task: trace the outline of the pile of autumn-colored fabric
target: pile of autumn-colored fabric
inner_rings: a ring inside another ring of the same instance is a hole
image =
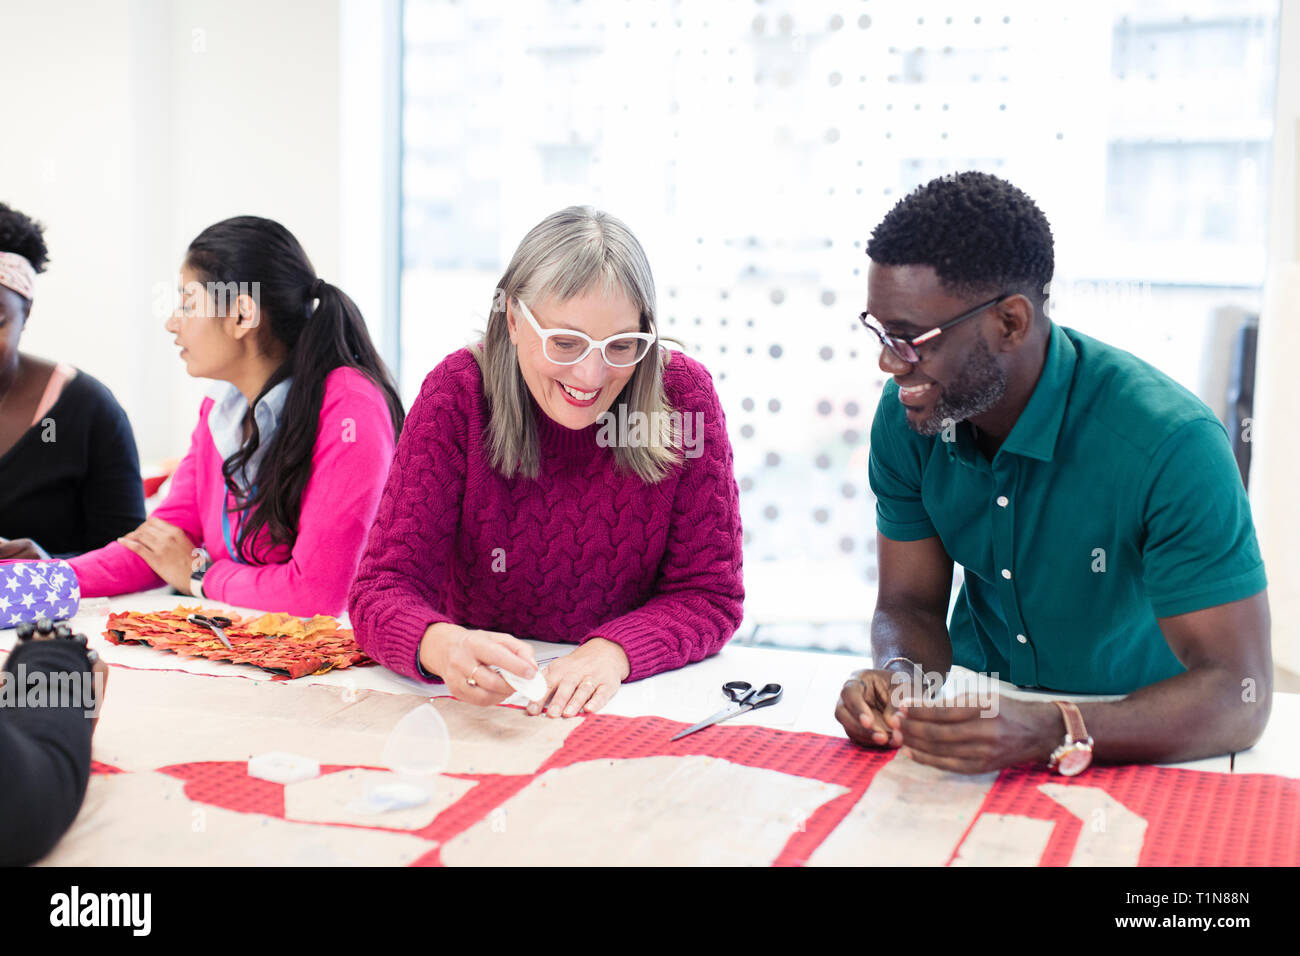
[[[126,612],[109,615],[104,636],[114,644],[141,643],[179,654],[235,663],[248,663],[291,679],[332,670],[373,663],[355,644],[352,630],[341,628],[334,618],[322,615],[304,619],[281,613],[244,618],[224,612],[182,606],[170,611],[148,613]],[[234,622],[223,631],[233,648],[227,650],[210,628],[186,620],[191,613],[207,617],[226,616]]]

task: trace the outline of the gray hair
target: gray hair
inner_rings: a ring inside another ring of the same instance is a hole
[[[618,219],[588,206],[572,206],[548,216],[525,235],[498,284],[482,342],[472,350],[480,366],[489,407],[488,442],[492,467],[506,477],[537,477],[540,460],[539,441],[528,388],[519,365],[517,351],[510,339],[505,308],[512,299],[535,302],[544,297],[564,301],[588,292],[623,293],[640,312],[640,331],[657,334],[654,280],[645,252],[631,231]],[[658,430],[642,448],[619,443],[613,448],[617,470],[634,472],[646,483],[658,483],[680,459],[680,436],[673,434],[663,382],[665,351],[657,342],[637,366],[609,411],[615,415],[642,412]]]

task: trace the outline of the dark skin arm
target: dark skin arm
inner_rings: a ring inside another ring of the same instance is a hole
[[[39,405],[40,399],[54,367],[53,363],[13,352],[7,371],[0,372],[0,455],[7,453],[31,427],[31,420]],[[11,343],[15,350],[25,319],[25,311],[17,304],[24,301],[10,290],[0,287],[0,296],[8,293],[9,304],[0,301],[0,356],[6,351],[5,345]],[[46,559],[50,556],[38,543],[29,538],[0,538],[0,559]],[[23,319],[17,318],[21,310]]]
[[[1187,672],[1135,691],[1120,701],[1078,704],[1089,733],[1094,739],[1095,762],[1180,762],[1244,750],[1256,743],[1265,728],[1271,707],[1272,675],[1269,610],[1266,591],[1246,599],[1159,620],[1161,631]],[[943,769],[973,773],[1046,758],[1064,739],[1064,720],[1051,702],[1001,699],[995,716],[978,707],[904,705],[900,723],[903,742],[915,760]]]
[[[919,665],[922,671],[946,676],[951,666],[952,654],[946,623],[952,584],[953,562],[937,536],[917,541],[898,542],[877,534],[877,553],[880,572],[877,604],[871,626],[873,659],[881,664],[901,656]],[[898,747],[903,741],[896,706],[906,697],[910,697],[920,676],[910,664],[896,660],[886,668],[858,671],[844,684],[835,714],[850,738],[861,745]]]
[[[17,559],[27,559],[44,560],[50,557],[38,543],[29,538],[11,539],[0,537],[0,560]]]

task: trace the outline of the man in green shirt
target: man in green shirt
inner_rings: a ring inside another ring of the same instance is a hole
[[[866,324],[882,341],[880,368],[894,376],[884,389],[872,428],[869,475],[877,500],[879,591],[871,632],[876,669],[858,672],[845,684],[835,713],[851,739],[865,746],[904,747],[917,761],[957,772],[980,772],[1059,754],[1062,773],[1078,772],[1092,759],[1111,762],[1174,762],[1245,749],[1260,738],[1271,703],[1272,668],[1265,575],[1244,490],[1223,427],[1206,405],[1171,379],[1127,352],[1051,323],[1043,308],[1054,265],[1051,227],[1028,195],[994,176],[971,172],[935,179],[897,203],[871,235]],[[1123,700],[1080,703],[1071,719],[1071,704],[1004,699],[996,707],[932,706],[911,689],[923,673],[947,675],[953,663],[1027,687],[1070,694],[1123,694]],[[947,623],[954,560],[965,568],[964,585]],[[1079,760],[1083,723],[1092,739],[1091,755]]]

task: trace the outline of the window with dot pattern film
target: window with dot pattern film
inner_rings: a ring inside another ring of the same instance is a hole
[[[1058,322],[1124,347],[1175,377],[1218,408],[1214,373],[1226,358],[1212,342],[1213,314],[1222,306],[1256,309],[1263,272],[1276,59],[1277,2],[1215,0],[1079,4],[936,2],[720,2],[520,0],[508,4],[409,0],[404,5],[402,387],[408,402],[431,367],[482,329],[496,282],[518,241],[542,216],[571,203],[593,204],[624,220],[642,240],[656,275],[661,333],[678,339],[711,370],[727,415],[741,492],[749,625],[867,621],[875,604],[874,504],[866,478],[869,430],[885,378],[877,366],[878,348],[855,318],[865,305],[868,236],[886,210],[913,187],[944,173],[976,168],[1008,178],[1035,198],[1052,223],[1058,253],[1049,314]],[[865,627],[841,646],[865,651]]]

